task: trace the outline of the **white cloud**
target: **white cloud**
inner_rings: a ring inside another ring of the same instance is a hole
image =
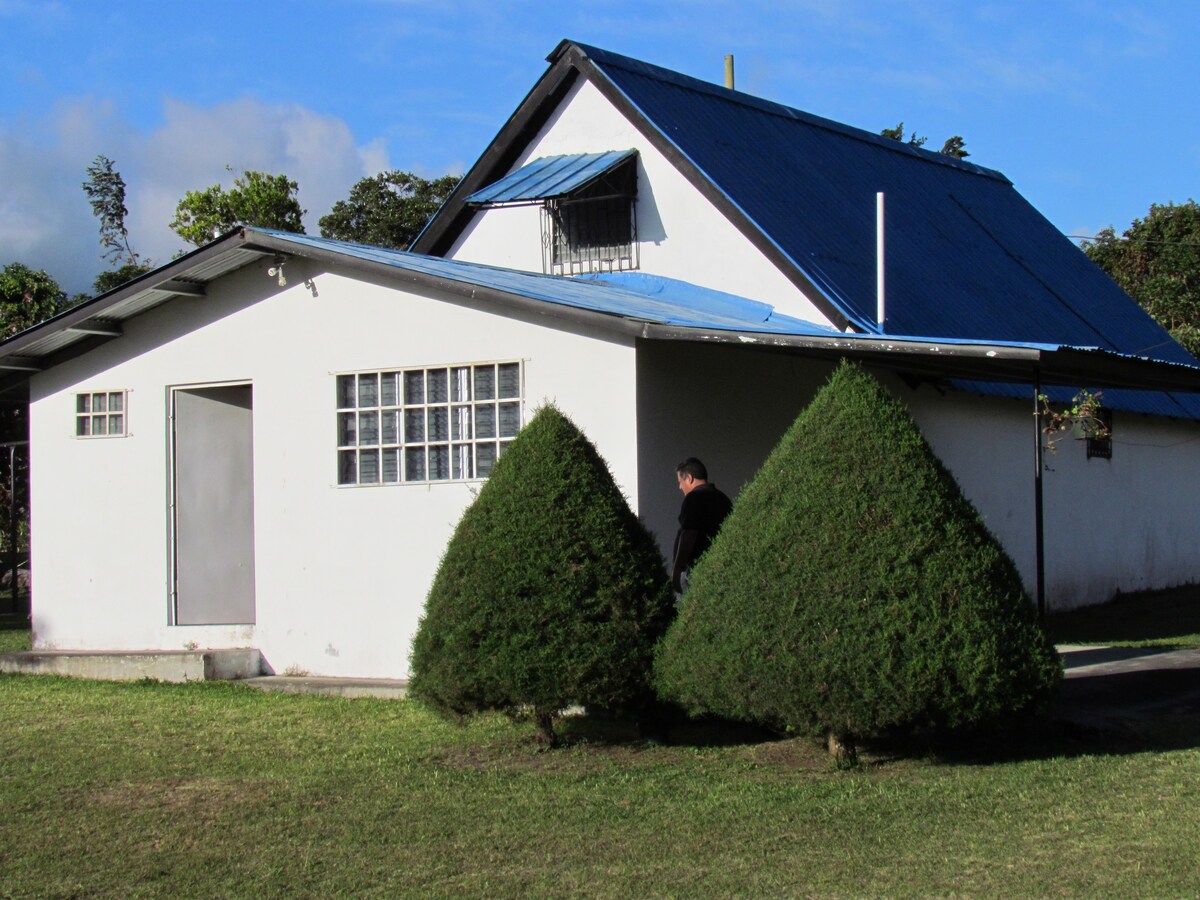
[[[184,244],[168,227],[178,200],[188,191],[218,183],[227,185],[246,168],[285,174],[298,183],[307,231],[317,233],[317,220],[362,177],[389,167],[386,145],[378,138],[359,146],[345,121],[298,105],[264,103],[250,97],[206,108],[170,99],[164,100],[162,124],[146,132],[135,127],[110,103],[85,98],[62,106],[37,122],[9,122],[0,127],[0,266],[15,260],[45,270],[70,293],[87,290],[104,265],[99,258],[98,226],[81,188],[89,162],[101,153],[113,159],[127,186],[128,227],[133,248],[157,263],[167,262]]]

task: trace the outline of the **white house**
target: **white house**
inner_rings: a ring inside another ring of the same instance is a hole
[[[121,651],[255,647],[270,671],[401,678],[426,592],[453,527],[497,457],[540,401],[554,400],[596,443],[634,507],[668,548],[679,503],[672,469],[689,454],[705,459],[718,483],[735,494],[842,356],[862,361],[900,398],[1021,570],[1030,589],[1058,609],[1194,580],[1200,570],[1193,543],[1200,490],[1200,368],[1169,337],[994,172],[582,45],[563,42],[545,74],[408,254],[252,228],[238,230],[129,284],[0,343],[7,389],[29,391],[35,648]],[[1039,473],[1034,393],[1069,397],[1078,385],[1101,389],[1112,416],[1111,442],[1066,442]],[[876,193],[885,194],[885,305],[877,302]]]

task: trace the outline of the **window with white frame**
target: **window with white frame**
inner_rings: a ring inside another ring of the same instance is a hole
[[[422,483],[484,479],[521,426],[523,397],[521,364],[517,362],[494,362],[341,374],[336,375],[337,407],[337,464],[339,485]]]
[[[121,437],[127,435],[127,392],[123,391],[80,392],[76,396],[76,420],[75,433],[77,437]]]

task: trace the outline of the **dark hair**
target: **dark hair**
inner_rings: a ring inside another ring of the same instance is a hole
[[[694,457],[689,457],[679,464],[676,469],[678,476],[691,476],[697,480],[702,481],[708,481],[708,474],[705,465],[698,459]]]

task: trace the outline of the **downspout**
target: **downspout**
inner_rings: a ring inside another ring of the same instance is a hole
[[[1034,498],[1035,510],[1035,582],[1036,600],[1039,619],[1044,625],[1046,616],[1044,540],[1043,491],[1043,468],[1041,395],[1040,372],[1035,370],[1034,385],[1035,463]]]

